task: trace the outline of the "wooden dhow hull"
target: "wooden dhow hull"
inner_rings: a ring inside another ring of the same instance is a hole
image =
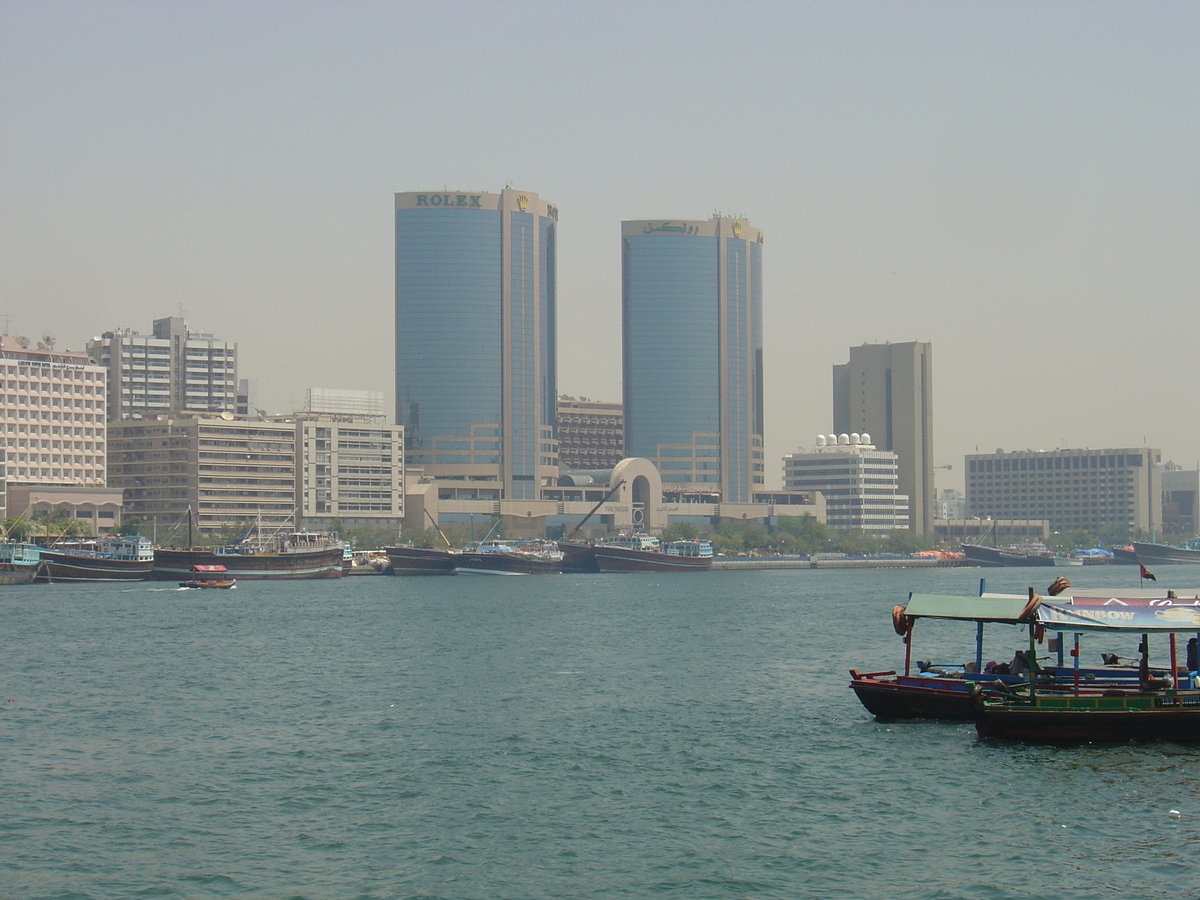
[[[1152,566],[1163,565],[1192,564],[1200,564],[1200,549],[1196,549],[1149,543],[1134,542],[1133,546],[1136,557],[1139,564],[1148,568]]]
[[[498,551],[477,552],[465,550],[458,557],[455,563],[455,569],[458,574],[514,575],[559,574],[562,570],[562,560],[514,552]]]
[[[343,574],[343,547],[336,546],[322,549],[278,552],[246,553],[215,552],[211,550],[156,548],[151,580],[189,581],[195,565],[220,565],[225,567],[231,577],[242,580],[337,578]]]
[[[601,571],[597,562],[595,552],[595,546],[591,544],[571,541],[557,541],[557,547],[563,553],[562,568],[563,573],[581,573],[588,574],[597,573]]]
[[[385,547],[392,574],[405,576],[410,575],[454,575],[456,562],[460,554],[456,550],[421,547]]]
[[[685,572],[708,571],[713,563],[711,557],[686,556],[669,554],[661,552],[606,546],[601,544],[594,547],[595,557],[599,571],[605,573],[662,572]]]
[[[80,555],[44,547],[41,552],[41,560],[35,580],[40,583],[67,583],[97,581],[120,582],[138,582],[149,578],[154,564],[153,560],[119,559]]]
[[[28,584],[33,583],[36,573],[35,568],[13,568],[0,568],[0,585],[5,585]]]

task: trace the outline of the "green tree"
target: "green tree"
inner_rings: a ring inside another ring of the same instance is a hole
[[[695,540],[698,534],[698,530],[694,524],[687,522],[676,522],[668,525],[664,528],[661,537],[662,541],[691,540]]]
[[[809,554],[825,549],[830,540],[830,530],[814,516],[778,516],[776,527],[788,538],[791,545],[797,552]]]

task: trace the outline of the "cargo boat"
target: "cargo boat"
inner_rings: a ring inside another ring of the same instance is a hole
[[[562,572],[563,554],[553,542],[543,541],[519,542],[493,539],[481,541],[460,552],[455,560],[454,567],[457,574],[519,575],[558,574]]]
[[[284,532],[276,535],[260,544],[252,545],[244,541],[216,548],[193,548],[189,549],[155,548],[151,580],[188,580],[195,566],[224,566],[232,576],[243,580],[335,578],[343,574],[344,544],[329,532]]]
[[[404,576],[411,575],[454,575],[456,562],[460,554],[458,550],[427,547],[394,546],[385,548],[392,574]]]
[[[1145,567],[1161,565],[1186,564],[1200,564],[1200,538],[1183,545],[1169,545],[1145,542],[1133,542],[1132,547],[1138,563]]]
[[[149,578],[154,564],[155,552],[151,542],[143,537],[114,537],[83,540],[58,541],[41,549],[41,561],[35,580],[39,583],[65,583],[98,581],[121,582],[137,582]]]
[[[657,537],[640,533],[615,536],[594,545],[593,550],[599,571],[605,573],[704,571],[711,569],[713,555],[713,545],[708,540],[681,540],[663,544]]]
[[[0,585],[28,584],[33,582],[40,562],[40,548],[34,544],[21,542],[0,542]]]

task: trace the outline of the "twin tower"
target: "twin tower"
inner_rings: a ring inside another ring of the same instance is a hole
[[[478,498],[536,499],[559,482],[558,455],[554,429],[557,397],[557,207],[531,192],[506,189],[500,192],[409,192],[396,194],[396,422],[405,426],[408,463],[459,489],[478,489]],[[718,216],[706,221],[655,220],[622,222],[622,362],[626,457],[646,457],[658,467],[666,491],[719,497],[724,502],[751,502],[753,492],[764,490],[763,407],[762,232],[740,219]]]

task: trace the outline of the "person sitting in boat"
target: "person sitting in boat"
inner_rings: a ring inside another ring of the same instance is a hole
[[[1028,651],[1016,650],[1013,659],[1009,664],[1009,670],[1010,674],[1019,676],[1027,674],[1030,672]]]
[[[1198,645],[1197,638],[1193,637],[1188,641],[1186,649],[1186,664],[1188,672],[1197,672],[1200,667],[1200,654],[1198,654]]]

